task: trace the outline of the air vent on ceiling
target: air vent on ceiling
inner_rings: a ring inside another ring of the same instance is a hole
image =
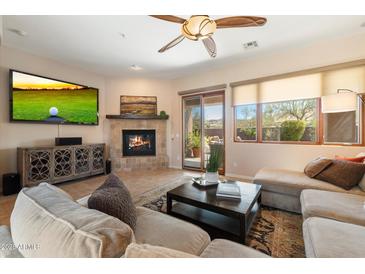
[[[257,41],[249,41],[251,42],[244,43],[243,46],[245,50],[256,48],[258,47],[258,45]]]

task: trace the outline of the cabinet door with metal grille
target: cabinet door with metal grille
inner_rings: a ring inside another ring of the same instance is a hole
[[[70,146],[66,148],[58,148],[53,150],[54,164],[54,180],[55,182],[59,181],[63,181],[68,178],[72,178],[73,174],[73,150]]]
[[[92,173],[94,174],[99,173],[104,171],[105,155],[104,156],[105,151],[104,149],[104,145],[93,145],[92,148],[92,162],[91,160],[92,168]]]
[[[37,185],[42,182],[48,182],[52,181],[52,150],[33,150],[26,152],[26,161],[27,171],[25,185],[28,186],[32,186]]]
[[[76,175],[85,174],[90,174],[91,170],[90,160],[91,158],[91,151],[89,146],[80,146],[75,148],[75,173]]]

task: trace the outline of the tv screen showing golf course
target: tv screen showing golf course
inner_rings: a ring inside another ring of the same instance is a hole
[[[56,124],[73,124],[94,125],[98,125],[98,89],[71,83],[48,78],[18,71],[10,70],[10,75],[11,121],[17,121],[40,122]]]

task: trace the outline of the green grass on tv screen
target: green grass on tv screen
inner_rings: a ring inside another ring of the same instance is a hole
[[[97,123],[97,89],[83,89],[79,90],[13,90],[13,119],[16,120],[43,121],[48,121],[53,117],[50,113],[51,108],[57,108],[58,112],[56,117],[64,122],[90,124]]]

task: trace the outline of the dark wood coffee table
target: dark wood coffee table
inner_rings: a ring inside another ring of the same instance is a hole
[[[187,221],[196,224],[209,233],[212,239],[217,238],[223,238],[235,241],[244,244],[247,235],[258,211],[260,207],[261,199],[261,186],[255,184],[240,182],[226,182],[237,184],[241,190],[241,200],[236,200],[216,197],[217,186],[201,187],[191,182],[182,185],[172,190],[167,192],[167,213],[173,216]]]

